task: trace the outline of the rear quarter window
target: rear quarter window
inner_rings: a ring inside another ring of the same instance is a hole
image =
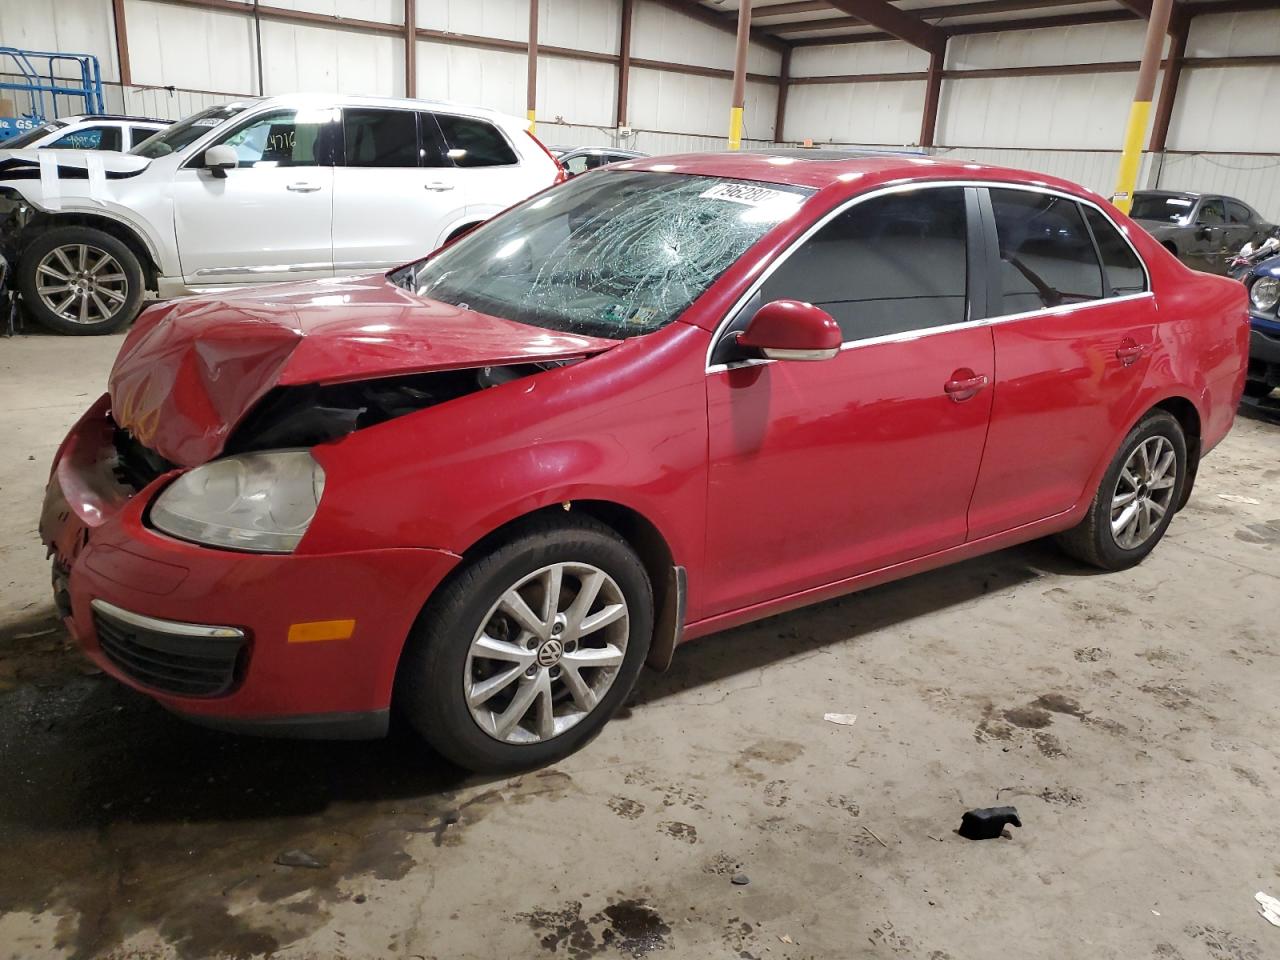
[[[457,167],[471,167],[513,165],[518,163],[518,158],[505,137],[494,124],[480,119],[440,113],[435,115],[446,144],[449,157]]]
[[[1091,207],[1084,207],[1085,216],[1091,229],[1101,257],[1106,279],[1108,296],[1117,296],[1146,291],[1146,279],[1143,267],[1134,251],[1107,218]]]

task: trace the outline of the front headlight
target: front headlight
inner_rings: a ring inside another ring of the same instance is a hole
[[[1260,311],[1268,311],[1275,308],[1280,299],[1280,279],[1271,277],[1257,279],[1250,289],[1250,299],[1254,307]]]
[[[178,538],[213,546],[267,553],[292,553],[306,531],[315,514],[324,489],[325,473],[307,450],[244,454],[214,461],[189,471],[164,490],[151,507],[150,518],[153,527]]]

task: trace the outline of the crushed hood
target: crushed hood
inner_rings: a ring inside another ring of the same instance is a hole
[[[110,375],[109,389],[113,419],[144,445],[173,463],[191,467],[218,456],[235,427],[267,392],[278,386],[340,383],[409,374],[576,358],[604,351],[619,342],[552,331],[421,298],[378,275],[256,288],[222,296],[183,299],[145,311],[126,339]]]

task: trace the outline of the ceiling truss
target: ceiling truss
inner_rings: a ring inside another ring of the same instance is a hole
[[[983,0],[902,8],[889,0],[792,0],[776,3],[764,3],[752,2],[752,38],[773,48],[852,43],[898,39],[934,53],[950,36],[1000,32],[1032,28],[1130,21],[1150,18],[1151,0]],[[1176,0],[1170,31],[1196,14],[1258,10],[1280,10],[1280,0]],[[706,22],[728,30],[736,29],[737,10],[719,8],[726,0],[658,0],[665,5],[693,12]]]

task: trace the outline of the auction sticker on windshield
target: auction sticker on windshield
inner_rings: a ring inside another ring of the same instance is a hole
[[[798,203],[805,198],[795,193],[746,184],[734,183],[721,183],[701,193],[700,198],[725,200],[751,206],[758,206],[783,202]]]

